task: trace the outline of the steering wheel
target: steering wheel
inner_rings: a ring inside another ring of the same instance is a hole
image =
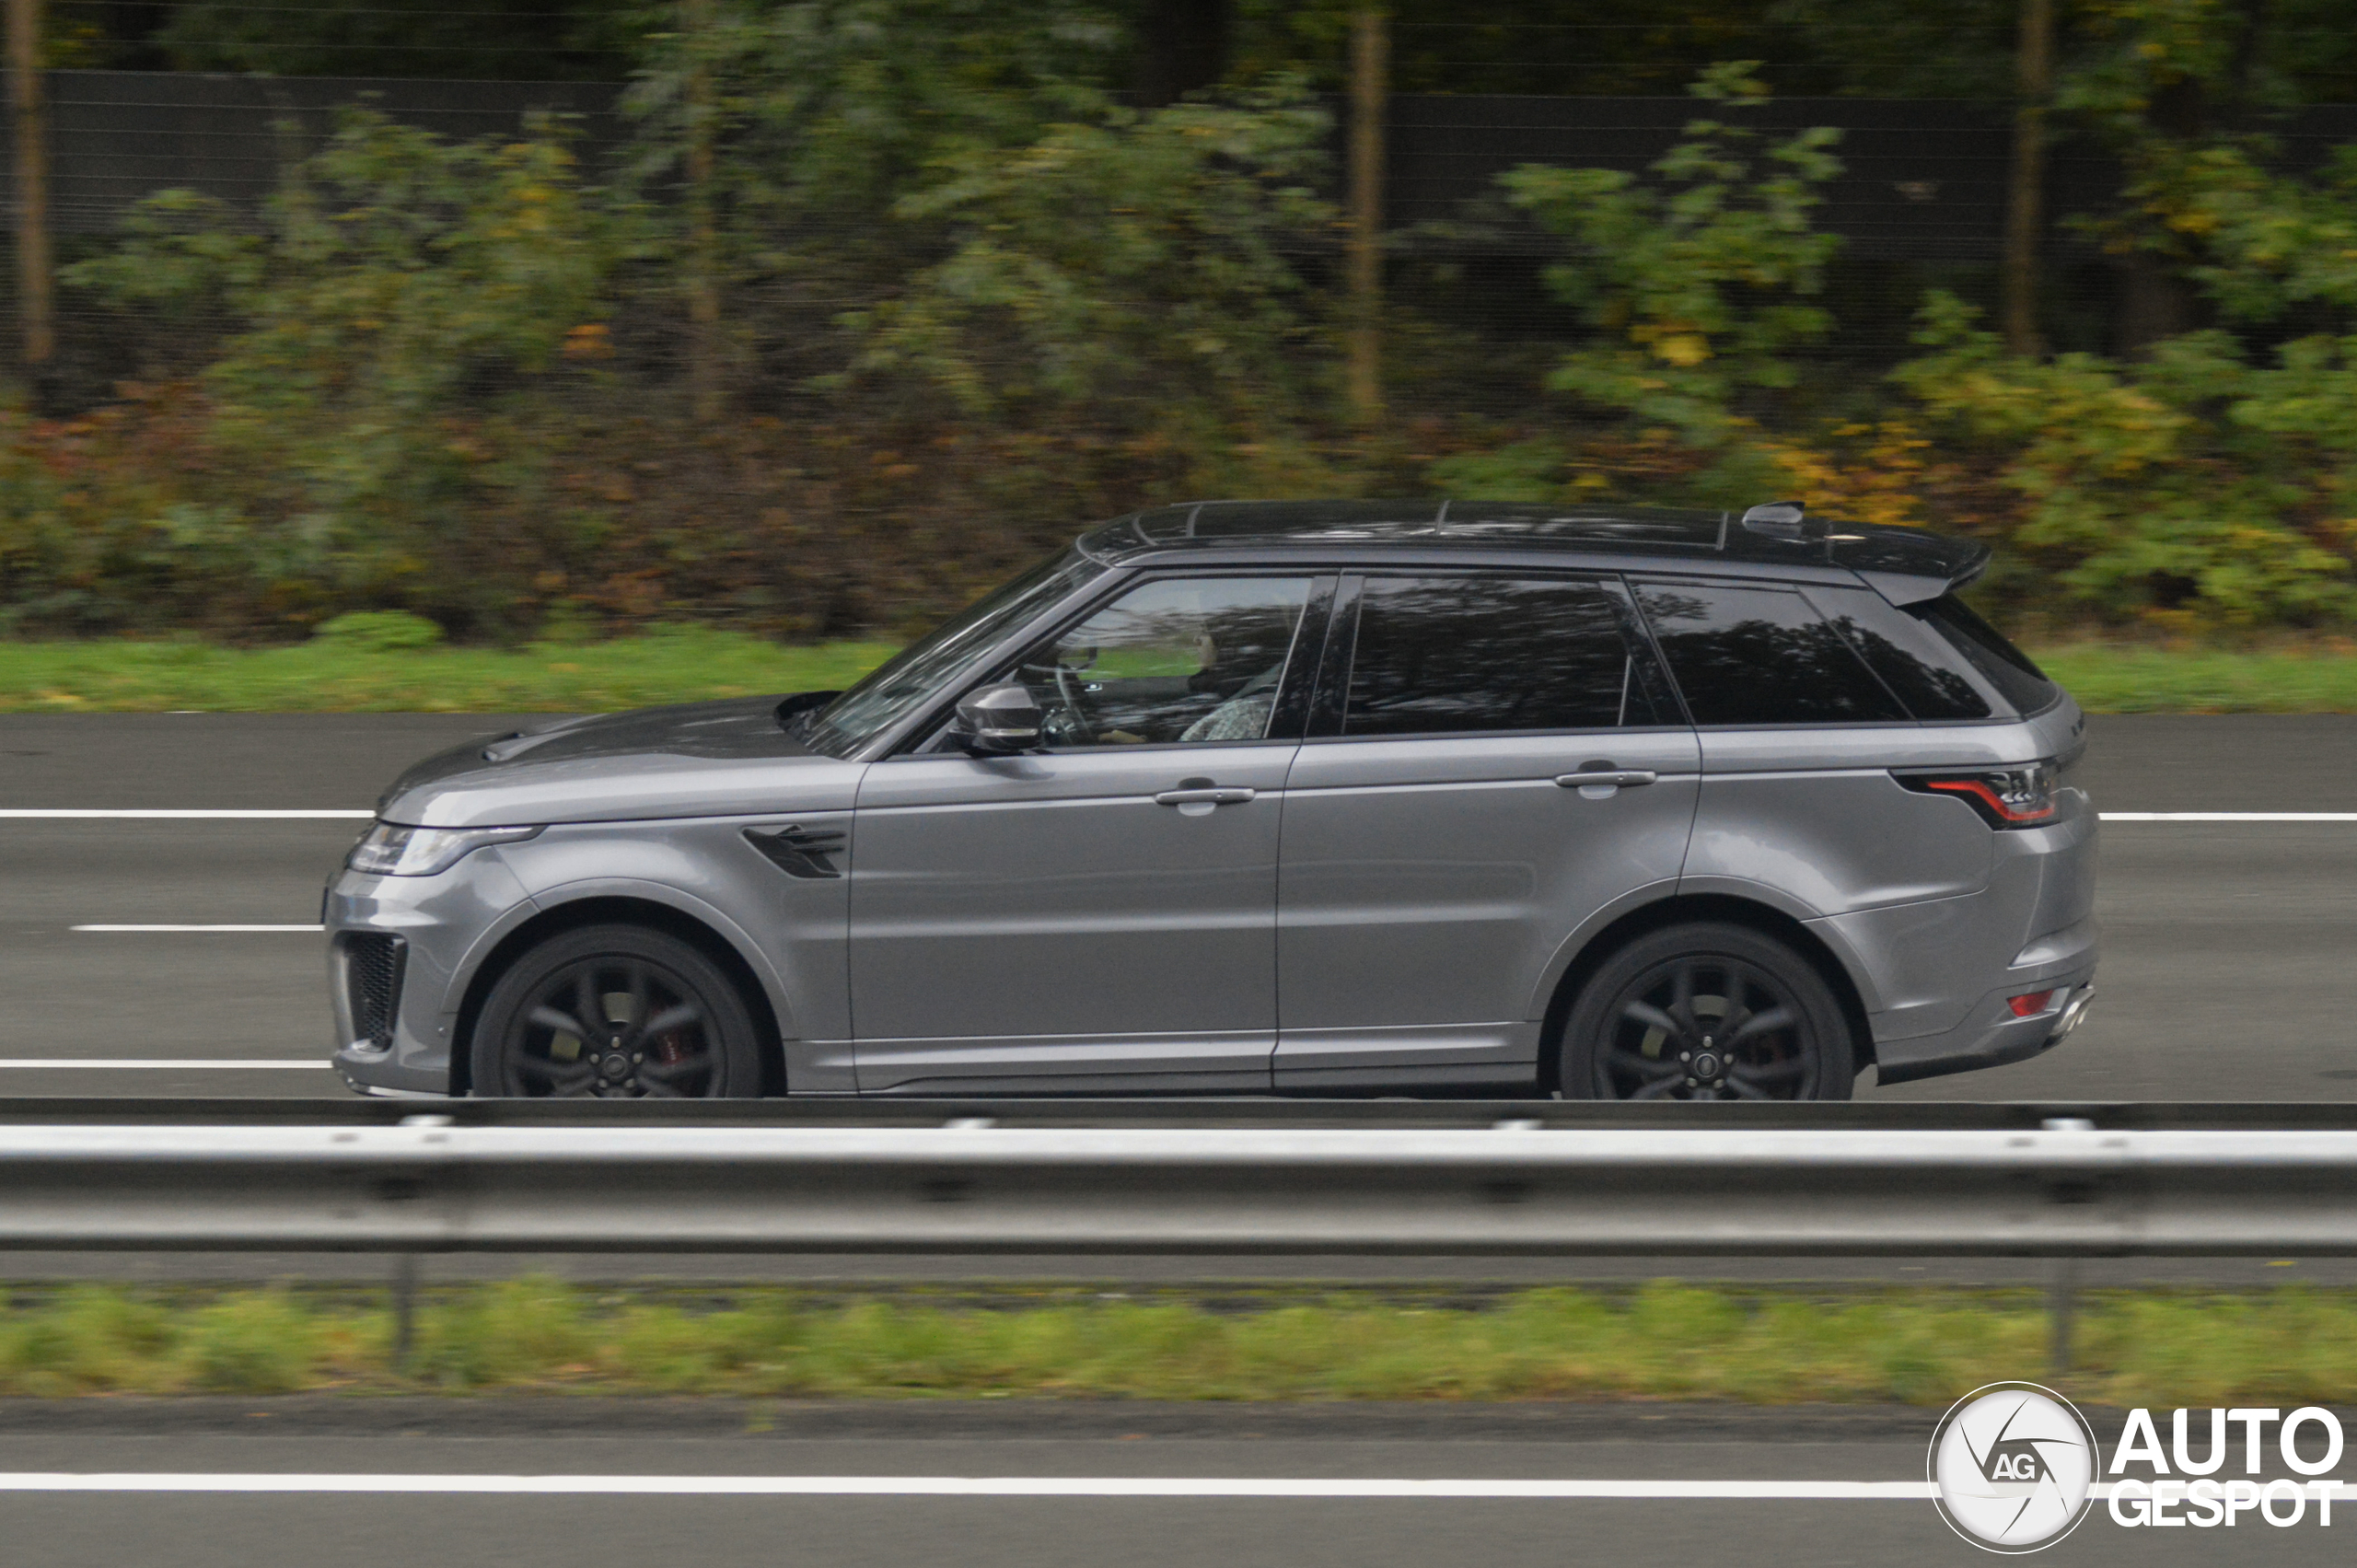
[[[1043,725],[1044,737],[1061,744],[1094,746],[1097,738],[1085,713],[1074,686],[1072,671],[1059,660],[1054,667],[1054,678],[1061,712],[1049,716]]]

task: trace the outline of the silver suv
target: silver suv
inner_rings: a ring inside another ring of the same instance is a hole
[[[2062,1039],[2092,996],[2095,813],[2071,779],[2084,725],[2073,701],[1953,596],[1986,565],[1985,548],[1904,529],[1829,527],[1788,503],[1722,514],[1466,504],[1204,503],[1108,522],[952,620],[850,690],[561,720],[435,757],[396,781],[326,898],[340,1072],[364,1093],[636,1098],[828,1094],[1390,1092],[1491,1086],[1587,1098],[1843,1098],[1866,1066],[1887,1084],[2024,1060]]]

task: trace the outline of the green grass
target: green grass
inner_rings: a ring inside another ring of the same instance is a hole
[[[2328,643],[2312,646],[2250,651],[2088,644],[2047,647],[2036,653],[2042,666],[2067,687],[2085,710],[2096,713],[2357,713],[2357,648]]]
[[[2032,1292],[1725,1290],[1658,1283],[1634,1290],[1527,1289],[1473,1303],[1284,1288],[1214,1309],[1181,1296],[1120,1299],[1079,1289],[998,1293],[995,1299],[827,1295],[778,1288],[595,1291],[529,1278],[431,1291],[421,1307],[412,1362],[399,1373],[388,1362],[392,1325],[381,1294],[338,1291],[69,1288],[0,1298],[0,1393],[49,1398],[115,1392],[554,1391],[793,1397],[1115,1397],[1193,1400],[1680,1400],[1944,1403],[1983,1383],[2042,1372],[2049,1321]],[[2357,1293],[2288,1288],[2258,1293],[2089,1293],[2079,1321],[2074,1395],[2111,1404],[2331,1404],[2357,1398]]]
[[[788,647],[740,633],[681,627],[597,644],[537,644],[515,651],[443,647],[390,649],[324,640],[281,647],[234,649],[195,642],[0,642],[0,711],[30,712],[602,712],[660,703],[844,687],[892,653],[890,644],[850,642]]]
[[[680,627],[597,644],[537,644],[516,650],[439,647],[385,648],[328,638],[284,647],[233,649],[201,643],[116,641],[0,642],[0,712],[154,712],[181,710],[261,712],[582,712],[844,686],[890,656],[891,644],[862,641],[786,647],[741,633]],[[2082,643],[2042,649],[2038,656],[2089,711],[2102,713],[2357,712],[2357,653],[2329,645],[2235,652]]]

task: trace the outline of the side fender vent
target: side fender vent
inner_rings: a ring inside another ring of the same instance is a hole
[[[807,879],[837,879],[843,875],[830,857],[841,850],[847,834],[838,830],[809,829],[789,824],[774,828],[745,828],[743,837],[780,869],[793,877]]]

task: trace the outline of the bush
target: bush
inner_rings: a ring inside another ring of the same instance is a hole
[[[402,610],[348,612],[323,622],[313,632],[313,639],[347,651],[378,653],[431,648],[446,641],[442,627],[428,619]]]

